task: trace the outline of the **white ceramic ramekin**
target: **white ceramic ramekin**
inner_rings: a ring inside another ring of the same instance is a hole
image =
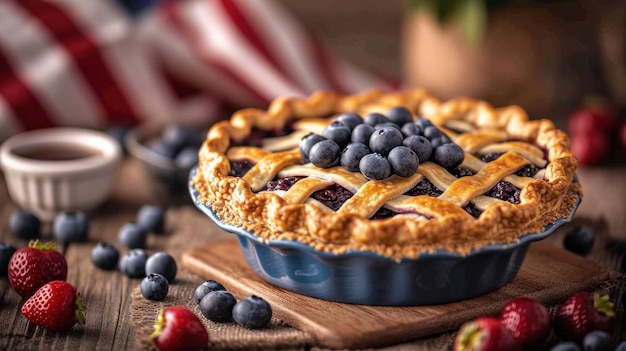
[[[34,213],[44,221],[51,221],[58,212],[76,210],[89,211],[103,203],[111,194],[116,181],[122,156],[121,148],[117,141],[105,133],[92,130],[76,128],[49,128],[24,132],[13,136],[0,145],[0,163],[10,196],[17,205]],[[62,150],[66,155],[60,160],[41,159],[42,155],[54,151]],[[71,158],[70,153],[88,153],[82,157]]]

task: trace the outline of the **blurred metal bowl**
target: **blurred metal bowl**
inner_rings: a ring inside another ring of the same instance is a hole
[[[175,162],[173,158],[165,156],[157,152],[148,145],[159,138],[167,126],[157,125],[143,125],[129,130],[124,139],[124,143],[129,154],[141,162],[144,171],[149,182],[150,189],[156,194],[155,198],[164,206],[168,206],[191,205],[187,190],[187,178],[191,169],[194,165],[182,167]]]

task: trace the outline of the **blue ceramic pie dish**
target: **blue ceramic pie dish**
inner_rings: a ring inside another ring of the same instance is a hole
[[[569,217],[560,219],[549,225],[541,233],[533,233],[522,236],[518,242],[505,245],[488,245],[465,256],[452,252],[442,250],[432,253],[424,253],[415,259],[403,259],[399,261],[370,252],[360,251],[349,251],[340,255],[319,251],[301,242],[285,240],[274,240],[264,241],[249,231],[222,222],[208,205],[199,201],[197,192],[190,182],[189,189],[194,205],[222,229],[236,235],[246,260],[251,268],[262,278],[273,285],[301,294],[331,301],[354,304],[394,306],[414,306],[450,303],[478,296],[498,289],[511,280],[519,271],[530,244],[545,238],[572,219],[580,201],[580,197]],[[190,178],[196,173],[193,169]]]

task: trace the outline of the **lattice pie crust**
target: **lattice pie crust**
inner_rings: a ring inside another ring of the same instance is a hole
[[[569,148],[569,137],[548,120],[529,120],[525,112],[517,106],[494,108],[485,102],[465,98],[441,102],[422,89],[388,93],[374,90],[348,96],[330,92],[318,92],[307,98],[279,98],[272,102],[267,110],[251,109],[238,110],[228,121],[217,122],[210,130],[199,154],[200,162],[193,184],[198,192],[200,201],[210,206],[221,221],[250,231],[262,239],[298,240],[318,250],[340,254],[348,250],[367,250],[396,259],[418,257],[422,252],[442,249],[466,254],[485,245],[514,243],[524,234],[539,232],[558,218],[568,218],[582,194],[579,184],[573,181],[577,163]],[[384,113],[394,106],[404,106],[418,116],[428,119],[465,150],[465,160],[460,167],[473,171],[474,175],[456,178],[443,168],[431,162],[421,163],[416,174],[406,178],[396,176],[380,181],[369,181],[359,173],[350,172],[340,166],[324,169],[302,163],[298,147],[301,137],[311,131],[319,133],[338,114],[357,111],[362,117],[371,112]],[[337,183],[355,193],[339,210],[333,211],[308,197],[311,193],[332,183]],[[252,128],[271,131],[292,123],[295,130],[291,135],[266,140],[263,148],[233,146],[233,141],[240,142],[250,135]],[[519,205],[482,195],[501,180],[506,180],[521,189]],[[303,174],[307,176],[285,192],[260,191],[272,178]],[[439,197],[402,195],[424,177],[443,192]],[[250,159],[257,164],[243,177],[231,176],[231,160]],[[403,214],[383,219],[368,219],[382,206]],[[532,177],[517,176],[513,173],[532,162],[540,170]],[[470,201],[483,211],[477,219],[462,208]],[[491,151],[504,154],[492,162],[483,162],[478,157]]]

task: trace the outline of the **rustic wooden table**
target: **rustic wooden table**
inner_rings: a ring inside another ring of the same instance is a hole
[[[69,265],[68,280],[74,284],[83,295],[88,307],[86,324],[82,327],[76,327],[68,332],[49,332],[28,322],[20,313],[21,299],[11,288],[6,278],[0,278],[0,349],[15,350],[123,350],[138,348],[134,335],[134,327],[131,321],[131,295],[139,283],[122,275],[118,270],[108,272],[96,269],[90,261],[91,248],[99,241],[117,242],[117,232],[123,224],[133,220],[139,207],[148,203],[159,203],[163,195],[152,193],[142,169],[136,160],[126,159],[123,165],[114,195],[105,205],[90,215],[90,238],[88,242],[71,245],[62,249]],[[624,209],[626,185],[623,180],[626,173],[624,168],[582,170],[579,174],[586,190],[586,197],[577,215],[581,220],[593,219],[593,223],[604,232],[613,231],[615,236],[624,235]],[[149,237],[147,250],[151,252],[165,250],[178,257],[188,248],[207,244],[228,234],[222,233],[191,205],[168,209],[168,231],[165,235]],[[589,258],[612,269],[618,268],[626,250],[626,242],[601,237]],[[8,218],[16,208],[9,197],[3,181],[0,186],[0,241],[8,242],[17,247],[25,246],[27,242],[14,238],[8,231]],[[53,240],[49,224],[43,227],[43,240]],[[559,246],[563,236],[556,235],[548,239]],[[214,235],[206,235],[206,231],[215,231]]]

